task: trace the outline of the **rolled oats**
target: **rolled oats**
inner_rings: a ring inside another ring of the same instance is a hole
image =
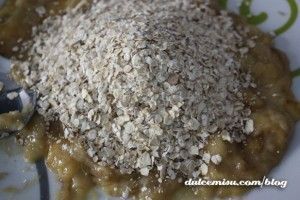
[[[11,92],[7,94],[7,98],[10,100],[13,100],[19,96],[20,95],[16,92]]]
[[[222,160],[222,157],[218,154],[216,155],[211,156],[211,160],[214,164],[218,165]]]
[[[24,85],[39,92],[38,111],[49,120],[61,119],[63,125],[66,139],[81,138],[88,154],[94,162],[119,168],[122,173],[131,173],[136,170],[146,177],[157,166],[160,183],[164,177],[174,179],[178,174],[193,177],[207,174],[209,161],[219,165],[222,159],[219,155],[210,156],[209,152],[203,154],[203,149],[212,135],[220,134],[225,141],[240,142],[255,129],[250,117],[251,111],[243,102],[242,90],[255,86],[250,75],[241,70],[239,58],[248,52],[250,48],[255,46],[254,41],[246,41],[240,36],[246,32],[234,29],[233,20],[226,11],[215,12],[209,5],[209,0],[155,0],[151,1],[141,0],[100,0],[94,2],[89,11],[71,10],[64,15],[47,18],[41,26],[34,28],[34,43],[25,44],[28,49],[29,58],[26,62],[14,60],[12,65],[22,71],[25,77],[23,81]],[[38,13],[43,14],[42,8]],[[124,197],[129,195],[125,192]]]

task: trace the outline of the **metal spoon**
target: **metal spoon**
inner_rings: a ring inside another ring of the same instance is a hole
[[[35,109],[37,96],[36,93],[28,90],[26,90],[19,86],[13,81],[9,77],[7,73],[0,73],[0,82],[3,82],[4,87],[0,93],[0,138],[1,138],[19,131],[23,129],[30,120],[34,113]],[[18,93],[17,97],[12,99],[8,98],[10,93]]]

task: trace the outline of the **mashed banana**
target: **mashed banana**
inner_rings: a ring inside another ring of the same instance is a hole
[[[256,37],[257,44],[242,60],[242,66],[245,70],[250,71],[257,87],[244,91],[246,95],[245,104],[249,105],[252,111],[251,117],[255,125],[254,133],[248,137],[243,143],[228,143],[220,135],[212,136],[206,148],[210,153],[221,155],[223,159],[220,165],[210,164],[207,176],[212,179],[219,179],[244,180],[259,179],[268,173],[279,162],[282,157],[295,123],[299,118],[300,113],[299,106],[294,97],[290,88],[291,78],[287,60],[284,55],[273,47],[271,38],[254,27],[250,27],[248,38]],[[146,177],[135,173],[128,175],[121,175],[116,168],[102,167],[92,162],[81,145],[81,141],[67,141],[61,138],[63,131],[59,122],[51,123],[48,131],[41,116],[36,115],[30,124],[18,134],[19,140],[24,142],[25,148],[25,158],[30,161],[45,157],[47,165],[57,176],[63,185],[59,194],[60,199],[82,199],[92,186],[99,185],[109,194],[114,196],[133,197],[137,199],[151,199],[155,200],[164,199],[210,199],[214,197],[230,197],[243,194],[248,189],[241,187],[216,186],[206,187],[186,187],[177,180],[165,180],[157,191],[157,178],[152,174]],[[244,24],[237,16],[236,23],[240,25]],[[22,77],[15,72],[15,78]]]

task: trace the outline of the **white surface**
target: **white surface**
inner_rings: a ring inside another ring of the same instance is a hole
[[[8,139],[4,139],[0,141],[0,172],[5,172],[9,174],[0,181],[0,199],[3,200],[30,199],[34,200],[35,197],[39,198],[39,189],[37,173],[36,174],[35,166],[25,162],[22,153],[21,154],[22,148],[19,146],[15,145],[14,139],[12,137]],[[15,192],[5,192],[2,190],[7,188],[12,187],[17,190]]]
[[[284,199],[295,200],[300,199],[300,125],[298,124],[296,128],[287,152],[282,161],[272,172],[268,177],[273,177],[282,180],[287,180],[288,182],[287,188],[283,189],[277,189],[273,187],[265,187],[256,189],[248,194],[242,199],[251,200],[263,200],[267,199],[280,200]],[[263,0],[265,1],[254,0],[252,8],[254,14],[265,10],[269,15],[268,21],[259,26],[265,31],[271,31],[278,27],[278,24],[282,24],[289,16],[289,7],[285,0]],[[290,60],[292,69],[300,68],[300,22],[299,15],[296,24],[288,31],[282,35],[278,36],[275,40],[275,46],[287,53]],[[35,177],[33,171],[25,172],[20,173],[22,169],[26,168],[30,165],[25,163],[20,156],[13,156],[12,158],[8,159],[6,155],[0,149],[0,171],[8,169],[13,169],[14,173],[6,178],[10,178],[5,181],[0,180],[0,189],[12,182],[23,182],[25,175],[31,178]],[[37,184],[19,194],[9,198],[14,199],[38,199],[37,191],[38,187]],[[295,78],[294,80],[293,89],[298,99],[300,99],[300,78]],[[230,9],[236,9],[236,3],[240,0],[230,0]],[[54,194],[58,184],[52,184],[50,188],[51,193]],[[2,63],[0,58],[0,71],[4,71],[4,65],[7,66],[8,62]],[[6,199],[10,196],[3,197],[0,190],[0,199]],[[51,176],[49,181],[53,182],[56,180]],[[285,16],[280,15],[279,11],[286,13]],[[297,0],[299,6],[300,4],[300,0]]]

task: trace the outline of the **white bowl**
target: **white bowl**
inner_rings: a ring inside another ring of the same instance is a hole
[[[9,174],[2,179],[0,178],[0,199],[14,199],[18,200],[29,199],[35,200],[36,199],[55,199],[55,194],[59,187],[59,184],[52,173],[46,169],[42,162],[39,162],[34,165],[24,162],[21,152],[22,148],[14,143],[13,139],[0,140],[0,177],[2,171]],[[293,200],[300,199],[300,188],[299,190],[300,179],[300,124],[297,124],[294,134],[288,147],[288,150],[280,164],[266,177],[289,181],[285,189],[279,189],[275,187],[264,187],[255,189],[243,197],[243,199],[250,200],[260,200],[271,199],[275,200],[288,199]],[[265,1],[254,0],[250,8],[252,14],[258,15],[263,12],[267,13],[268,17],[264,22],[258,25],[263,31],[269,32],[273,32],[284,25],[287,21],[291,20],[298,14],[292,13],[290,5],[296,3],[299,11],[300,0],[263,0]],[[294,70],[300,67],[300,19],[298,16],[290,28],[275,37],[275,46],[283,51],[288,55],[290,62],[290,68]],[[297,98],[300,99],[300,76],[294,78],[293,84],[292,88]],[[229,0],[227,3],[227,8],[238,13],[238,8],[242,0]],[[6,71],[9,65],[9,61],[0,58],[0,72]],[[99,191],[95,191],[98,195],[98,199],[109,199]],[[15,187],[15,192],[8,192],[2,190],[10,186]],[[39,180],[38,173],[42,176]],[[4,1],[0,0],[0,5]]]

